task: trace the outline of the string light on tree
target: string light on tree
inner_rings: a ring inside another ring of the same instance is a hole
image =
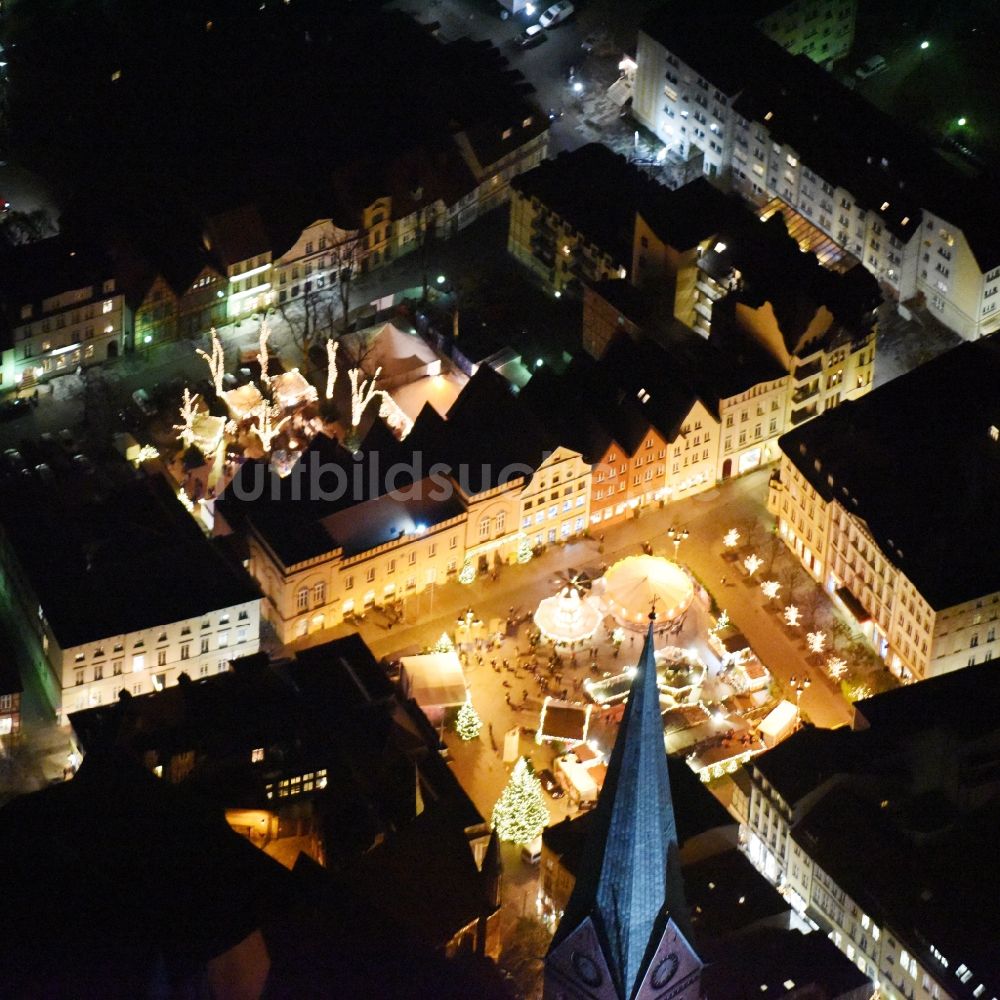
[[[462,740],[467,741],[475,739],[481,731],[483,723],[470,701],[466,701],[460,708],[456,720],[456,732]]]
[[[737,546],[741,537],[740,533],[734,527],[726,533],[723,539],[723,543],[725,547],[731,549]]]
[[[269,366],[268,341],[270,333],[270,327],[268,319],[266,317],[261,324],[258,344],[259,348],[257,358],[261,371],[261,381],[266,386],[270,385]]]
[[[787,605],[784,610],[784,618],[785,624],[791,627],[796,627],[800,624],[801,618],[801,613],[798,607],[794,605]]]
[[[821,654],[826,646],[827,636],[823,631],[815,631],[807,634],[807,644],[810,651],[815,654]]]
[[[332,339],[328,339],[325,346],[326,348],[328,367],[325,398],[330,401],[333,398],[334,388],[338,374],[338,370],[336,362],[336,358],[339,342]]]
[[[776,598],[781,586],[779,582],[772,580],[761,582],[761,589],[765,598],[769,600]]]
[[[180,408],[181,424],[173,426],[173,430],[177,431],[185,449],[189,448],[193,444],[195,436],[193,428],[194,421],[198,413],[197,403],[200,398],[196,393],[193,397],[186,386],[183,392],[182,404]]]
[[[282,411],[280,407],[264,400],[251,410],[251,416],[257,418],[257,424],[252,428],[260,440],[265,454],[270,453],[274,439],[278,436],[283,426],[290,419],[287,415],[278,419]]]
[[[714,635],[722,631],[728,627],[730,623],[730,619],[727,610],[723,609],[720,614],[714,626],[709,629],[710,634]]]
[[[217,395],[221,396],[224,390],[225,359],[224,350],[214,327],[210,331],[212,348],[210,354],[197,347],[196,352],[205,360],[209,367],[215,391]]]
[[[756,553],[752,553],[747,556],[743,563],[744,567],[746,570],[748,577],[752,577],[763,564],[763,560]]]
[[[182,505],[189,513],[193,513],[194,509],[194,506],[192,501],[183,487],[181,487],[178,492],[177,496]]]
[[[530,769],[526,758],[522,757],[516,763],[510,778],[493,810],[491,824],[501,840],[518,844],[527,844],[539,836],[547,823],[549,815],[542,798],[541,784]]]
[[[476,577],[476,570],[471,560],[467,560],[463,565],[458,575],[458,581],[465,585],[469,585],[473,583]]]
[[[830,657],[827,662],[827,670],[831,677],[838,680],[844,676],[847,671],[847,664],[844,659],[836,657]]]
[[[379,367],[372,378],[366,382],[361,380],[362,373],[360,369],[351,369],[348,374],[351,387],[351,420],[352,428],[356,429],[360,424],[364,411],[373,398],[379,394],[375,386],[377,380],[381,373],[381,367]]]

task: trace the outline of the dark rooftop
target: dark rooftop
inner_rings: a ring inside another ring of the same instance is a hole
[[[772,885],[760,874],[742,851],[735,847],[682,866],[685,894],[690,911],[696,947],[703,952],[712,941],[719,941],[761,922],[777,920],[789,914],[790,905]]]
[[[71,492],[58,492],[34,483],[25,483],[19,479],[4,491],[0,523],[60,645],[65,648],[194,617],[259,598],[259,590],[241,566],[229,563],[217,546],[205,537],[161,477],[131,482],[103,500],[92,500]]]
[[[885,556],[904,573],[936,611],[1000,590],[1000,521],[996,517],[996,497],[1000,491],[1000,445],[992,435],[1000,423],[1000,401],[995,390],[1000,373],[1000,339],[995,335],[957,347],[882,386],[859,400],[847,402],[786,434],[778,441],[782,451],[826,501],[835,500],[851,514],[863,520]]]
[[[826,936],[818,932],[805,935],[795,930],[760,927],[726,941],[705,955],[708,961],[702,976],[702,988],[708,1000],[754,1000],[790,997],[814,1000],[836,1000],[857,995],[855,991],[870,990],[869,980]]]
[[[841,785],[832,790],[793,828],[792,835],[823,870],[880,926],[890,928],[915,950],[922,941],[921,963],[936,967],[926,943],[931,943],[947,957],[951,970],[963,963],[974,973],[965,985],[958,978],[948,987],[954,997],[972,998],[978,985],[985,984],[987,997],[1000,993],[1000,913],[995,904],[1000,878],[1000,863],[996,854],[995,834],[1000,818],[1000,804],[994,799],[991,804],[957,819],[928,797],[923,804],[933,814],[921,816],[921,802],[913,802],[918,823],[928,819],[934,829],[925,837],[909,823],[914,814],[884,808]]]
[[[87,754],[74,780],[9,802],[0,813],[0,856],[6,858],[4,888],[8,904],[0,918],[5,996],[148,996],[157,978],[192,976],[199,965],[229,950],[260,925],[288,873],[229,827],[220,811],[155,776],[122,754]]]
[[[609,255],[616,264],[631,267],[633,234],[636,210],[647,198],[659,196],[664,189],[646,173],[601,143],[590,143],[575,150],[562,152],[512,180],[511,188],[527,198],[537,198],[541,205],[575,228],[587,240]]]
[[[483,914],[485,906],[484,879],[476,865],[470,844],[463,831],[445,811],[433,807],[427,809],[361,858],[346,877],[354,890],[372,901],[375,908],[393,923],[405,927],[409,932],[432,948],[443,949],[457,930],[469,924]]]

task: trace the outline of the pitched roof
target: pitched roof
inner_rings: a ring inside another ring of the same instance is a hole
[[[189,977],[196,966],[229,950],[262,924],[266,910],[287,882],[287,872],[228,826],[221,810],[155,776],[123,753],[90,752],[72,781],[12,800],[0,812],[0,855],[18,860],[5,870],[4,891],[10,904],[0,916],[0,953],[4,962],[5,990],[16,996],[147,995],[157,976]]]
[[[885,556],[903,572],[936,611],[1000,590],[1000,563],[993,557],[1000,548],[1000,521],[995,516],[996,497],[1000,492],[1000,444],[991,437],[991,428],[1000,427],[1000,399],[995,391],[1000,375],[1000,337],[993,335],[971,343],[964,343],[854,401],[848,402],[798,427],[778,440],[782,451],[825,501],[837,500],[850,514],[863,520]]]
[[[553,949],[590,915],[602,940],[602,948],[621,995],[632,996],[656,947],[669,915],[682,927],[687,923],[679,865],[677,837],[657,691],[653,625],[651,621],[612,754],[577,880],[553,941]]]

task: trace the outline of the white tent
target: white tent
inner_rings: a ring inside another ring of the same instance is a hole
[[[782,700],[759,724],[758,733],[768,747],[773,747],[791,734],[795,727],[798,717],[797,706],[786,700]]]
[[[401,685],[406,697],[413,698],[424,711],[462,705],[467,699],[467,685],[457,653],[451,651],[442,653],[432,653],[401,658]]]
[[[382,368],[377,385],[380,389],[390,390],[428,376],[440,375],[442,371],[441,360],[433,349],[418,335],[404,332],[389,322],[379,326],[349,334],[341,339],[348,356],[366,353],[364,368],[372,372],[377,368]]]

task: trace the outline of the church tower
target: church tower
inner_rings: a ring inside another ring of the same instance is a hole
[[[679,864],[676,829],[659,706],[651,615],[648,631],[584,852],[575,886],[546,958],[544,1000],[700,1000],[701,962],[692,946]]]

